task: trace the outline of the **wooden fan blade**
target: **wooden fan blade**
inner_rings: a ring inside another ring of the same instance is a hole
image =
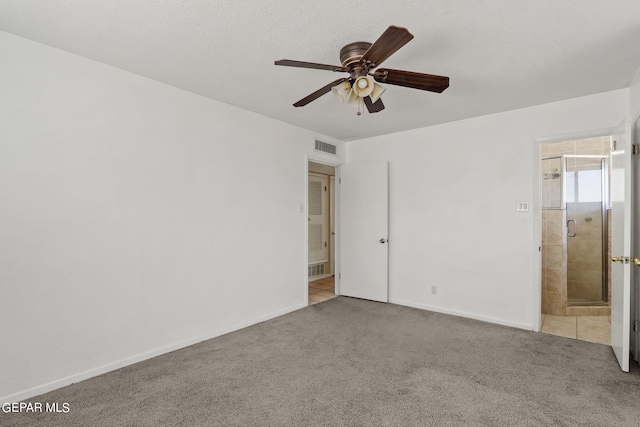
[[[406,28],[395,26],[392,25],[375,41],[363,55],[361,61],[364,62],[370,61],[374,67],[378,66],[385,60],[407,43],[414,37]]]
[[[374,73],[373,77],[378,82],[435,92],[440,93],[449,87],[449,77],[398,70],[388,69],[377,69]]]
[[[321,96],[331,91],[333,87],[349,79],[347,78],[342,78],[332,82],[316,91],[312,93],[306,97],[293,104],[295,107],[299,107],[304,106],[320,97]]]
[[[346,72],[348,71],[345,67],[331,65],[314,63],[301,61],[289,60],[284,59],[275,61],[275,65],[295,67],[326,70],[337,72]]]
[[[364,102],[370,114],[371,113],[375,113],[380,111],[384,109],[385,107],[380,97],[374,104],[371,99],[369,96],[368,96],[364,98]]]

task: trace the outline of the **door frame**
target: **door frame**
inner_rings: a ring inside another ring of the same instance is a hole
[[[344,163],[337,159],[332,160],[320,155],[306,154],[304,169],[305,173],[304,182],[304,209],[302,210],[304,214],[304,230],[303,235],[304,249],[304,280],[302,281],[304,285],[305,305],[308,305],[308,236],[308,198],[309,192],[308,188],[309,162],[322,164],[334,167],[335,177],[339,181],[340,167]],[[336,185],[336,191],[330,195],[332,204],[335,208],[335,225],[336,235],[334,238],[334,244],[332,256],[334,260],[334,272],[335,294],[340,296],[340,282],[339,278],[340,264],[340,236],[339,232],[340,228],[340,199],[339,194],[340,190],[340,186]]]
[[[541,252],[542,242],[542,183],[541,179],[542,175],[542,145],[544,144],[598,137],[611,136],[617,127],[613,126],[611,127],[533,138],[533,151],[534,155],[533,162],[533,206],[532,210],[533,216],[533,275],[534,287],[532,298],[532,324],[534,332],[540,332],[542,325],[542,256]]]

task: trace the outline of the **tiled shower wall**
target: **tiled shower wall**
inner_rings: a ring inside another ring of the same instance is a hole
[[[543,209],[542,214],[542,313],[557,315],[561,316],[565,314],[565,308],[567,304],[567,288],[566,284],[567,276],[567,260],[565,224],[566,214],[564,210],[552,209]]]
[[[542,157],[559,156],[565,154],[590,155],[610,155],[610,137],[605,137],[590,138],[574,141],[569,141],[547,144],[542,144]]]
[[[543,176],[542,185],[542,205],[543,209],[548,208],[560,208],[562,196],[562,176],[561,178],[562,163],[561,159],[547,159],[542,162],[542,172]]]

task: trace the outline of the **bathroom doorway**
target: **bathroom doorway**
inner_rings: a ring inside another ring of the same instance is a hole
[[[543,144],[541,164],[542,216],[542,332],[606,344],[610,344],[610,279],[609,266],[610,228],[609,173],[611,136]]]

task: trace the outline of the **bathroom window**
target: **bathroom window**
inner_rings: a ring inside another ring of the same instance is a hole
[[[566,186],[567,190],[566,195],[566,203],[579,202],[600,202],[602,198],[601,179],[601,170],[568,171],[566,174]]]

